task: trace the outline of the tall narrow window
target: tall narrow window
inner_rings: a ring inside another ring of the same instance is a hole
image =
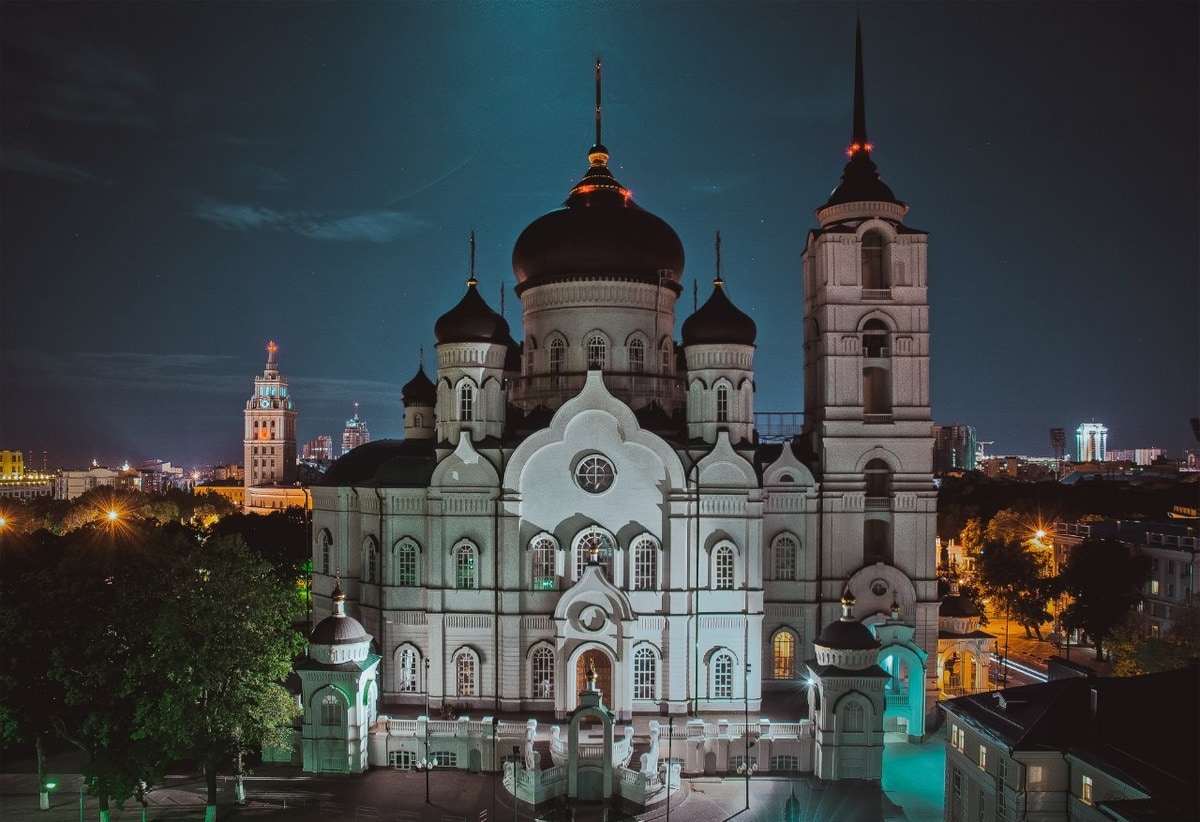
[[[842,730],[848,733],[860,733],[864,731],[865,725],[864,707],[859,703],[853,702],[846,705],[843,710],[841,719],[842,723]]]
[[[531,693],[535,698],[548,699],[554,697],[554,653],[549,647],[540,647],[533,652],[531,659]]]
[[[402,692],[415,692],[419,690],[418,676],[419,666],[419,656],[417,650],[412,647],[404,647],[400,651],[397,669],[398,690]]]
[[[410,540],[403,540],[397,548],[396,567],[396,585],[413,588],[417,583],[417,545]]]
[[[614,546],[610,537],[600,530],[593,528],[585,532],[577,539],[575,553],[576,557],[576,578],[581,577],[586,567],[593,559],[604,572],[607,579],[612,580],[612,560],[614,552]]]
[[[565,342],[560,338],[555,338],[550,342],[549,349],[549,369],[551,373],[556,374],[563,372],[565,367]]]
[[[660,365],[662,374],[669,374],[671,371],[671,351],[669,341],[664,340],[660,350]]]
[[[729,420],[729,389],[727,385],[722,384],[717,387],[716,396],[716,421],[719,423],[727,423]]]
[[[864,477],[865,495],[868,501],[868,508],[886,508],[890,500],[891,490],[891,472],[887,463],[881,459],[871,459],[864,468]]]
[[[458,547],[456,554],[456,589],[473,589],[477,587],[476,568],[476,552],[473,545],[465,544]]]
[[[658,546],[654,540],[644,537],[636,541],[633,548],[634,568],[634,590],[653,590],[658,587],[657,574]]]
[[[650,648],[642,647],[635,652],[634,659],[634,686],[633,699],[638,700],[654,700],[657,695],[657,659],[655,654]]]
[[[793,679],[795,672],[795,637],[788,631],[782,630],[774,637],[773,646],[774,678],[778,680]]]
[[[468,422],[473,420],[474,398],[474,387],[468,382],[462,382],[459,387],[458,397],[459,401],[459,417],[460,421]]]
[[[586,341],[586,349],[588,368],[592,370],[605,368],[606,364],[607,342],[603,336],[599,334],[594,334]]]
[[[318,536],[318,541],[320,550],[321,572],[324,575],[330,575],[331,559],[331,538],[328,531],[322,530]]]
[[[717,546],[714,552],[714,588],[729,590],[734,588],[734,553],[732,548],[727,545]]]
[[[531,585],[533,590],[553,590],[555,586],[555,557],[556,547],[553,541],[546,537],[541,537],[536,539],[531,547]]]
[[[377,566],[378,548],[373,538],[368,538],[368,543],[366,553],[366,582],[373,585],[377,579]]]
[[[321,725],[334,726],[341,725],[344,717],[343,704],[340,698],[334,694],[328,694],[322,698],[321,709]]]
[[[890,287],[888,282],[884,265],[884,238],[882,234],[876,231],[869,231],[864,234],[861,245],[862,261],[862,288],[870,290],[885,289]]]
[[[413,419],[415,429],[423,427],[423,415],[419,413],[415,413]]]
[[[642,373],[645,369],[645,346],[641,339],[635,338],[629,342],[629,368],[632,373]]]
[[[716,699],[728,699],[733,697],[733,660],[731,655],[727,652],[722,651],[717,653],[712,660],[712,697]]]
[[[776,538],[773,548],[774,578],[780,580],[794,580],[796,576],[797,543],[795,539],[787,535],[782,535]]]
[[[455,661],[457,696],[476,696],[477,678],[476,659],[472,654],[464,651],[457,656]]]

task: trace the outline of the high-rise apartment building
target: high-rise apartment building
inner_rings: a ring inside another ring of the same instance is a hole
[[[1102,462],[1107,460],[1107,436],[1108,430],[1102,423],[1088,422],[1080,425],[1077,429],[1077,462]]]
[[[246,488],[265,485],[290,485],[296,481],[296,411],[288,390],[288,381],[280,375],[276,359],[278,347],[273,341],[267,345],[268,359],[263,374],[255,377],[252,397],[247,401],[244,412],[244,480]]]
[[[302,451],[302,459],[324,465],[333,461],[333,445],[332,437],[328,435],[320,435],[314,439],[304,444]]]
[[[354,405],[354,414],[352,418],[348,419],[343,432],[341,454],[344,455],[359,446],[370,442],[370,435],[365,422],[360,419],[358,412],[359,406],[357,401]]]
[[[978,444],[975,430],[972,426],[959,424],[933,427],[934,444],[933,461],[933,470],[935,474],[944,474],[956,471],[970,471],[976,469],[976,455]]]

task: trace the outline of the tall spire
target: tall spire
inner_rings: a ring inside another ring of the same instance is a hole
[[[601,60],[597,57],[595,71],[595,126],[596,130],[595,147],[599,148],[603,147],[601,136],[602,112],[602,108],[601,104],[602,100],[601,90],[602,84],[602,75]]]
[[[871,148],[868,140],[866,126],[864,79],[862,52],[862,38],[861,19],[857,18],[856,23],[855,81],[853,112],[852,141],[851,151],[854,151],[854,146],[858,146],[869,152]]]
[[[470,275],[467,283],[469,287],[473,287],[477,285],[477,281],[475,271],[475,234],[473,229],[470,233]]]
[[[723,280],[721,272],[721,241],[719,229],[716,233],[715,245],[716,265],[716,275],[714,281],[714,286],[723,286]]]

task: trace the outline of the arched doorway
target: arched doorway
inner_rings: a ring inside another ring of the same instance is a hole
[[[594,665],[596,672],[596,685],[602,696],[602,701],[611,706],[613,701],[612,680],[612,666],[609,656],[602,651],[593,649],[580,654],[576,663],[576,684],[575,691],[576,695],[583,691],[586,685],[586,675],[590,664]]]

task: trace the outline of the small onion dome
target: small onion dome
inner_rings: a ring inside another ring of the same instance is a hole
[[[537,218],[521,233],[514,247],[512,258],[518,293],[533,285],[579,275],[608,275],[659,285],[661,271],[677,290],[684,266],[684,250],[678,235],[665,221],[634,203],[630,191],[617,182],[607,166],[609,155],[604,145],[594,145],[589,153],[589,170],[571,191],[563,207]]]
[[[435,336],[438,343],[470,343],[481,342],[507,344],[511,338],[508,325],[504,318],[492,310],[478,293],[475,279],[471,278],[468,282],[467,292],[456,306],[439,318],[435,324]]]
[[[345,595],[338,582],[335,587],[333,594],[334,612],[317,624],[310,637],[310,645],[344,645],[369,642],[371,638],[359,622],[345,613]]]
[[[840,619],[825,626],[816,640],[816,645],[835,650],[861,650],[878,649],[882,645],[867,627],[851,615],[851,610],[856,600],[847,587],[841,600],[843,614]]]
[[[683,323],[681,334],[683,346],[702,344],[730,344],[753,345],[756,338],[756,324],[750,317],[735,306],[725,293],[723,280],[717,279],[709,299]]]
[[[952,580],[949,584],[950,588],[949,592],[941,601],[939,605],[939,617],[966,618],[977,617],[981,616],[981,612],[977,605],[970,599],[961,595],[958,581]]]
[[[422,364],[416,375],[402,387],[401,397],[404,405],[436,405],[436,387],[426,374]]]

